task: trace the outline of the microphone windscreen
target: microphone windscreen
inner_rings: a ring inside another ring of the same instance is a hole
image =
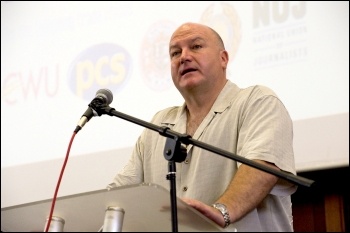
[[[108,89],[101,89],[96,92],[96,97],[100,96],[104,97],[102,98],[105,99],[107,105],[109,105],[113,100],[113,96],[112,92]]]

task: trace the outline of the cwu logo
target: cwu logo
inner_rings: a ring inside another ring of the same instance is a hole
[[[129,79],[131,71],[131,57],[125,49],[115,44],[109,43],[104,43],[93,46],[85,50],[76,57],[68,71],[68,82],[71,89],[78,97],[91,101],[91,97],[95,96],[97,90],[99,89],[106,88],[114,92],[119,90],[126,84]]]

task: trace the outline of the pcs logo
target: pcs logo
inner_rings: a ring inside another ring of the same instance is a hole
[[[129,79],[131,71],[131,57],[125,49],[115,44],[104,43],[106,44],[99,44],[91,47],[79,54],[73,62],[69,70],[68,77],[69,78],[68,82],[71,89],[78,97],[86,100],[90,100],[94,97],[97,90],[103,88],[107,88],[114,92],[122,88]]]

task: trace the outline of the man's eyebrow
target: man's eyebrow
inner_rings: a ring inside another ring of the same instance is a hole
[[[205,41],[204,38],[198,36],[198,37],[193,38],[189,39],[190,43],[193,43],[197,41]],[[174,48],[175,48],[179,47],[177,43],[173,43],[175,44],[170,44],[169,51]]]

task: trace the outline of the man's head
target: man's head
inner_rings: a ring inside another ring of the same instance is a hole
[[[225,48],[222,40],[218,33],[211,28],[205,25],[194,23],[185,23],[180,26],[173,34],[170,40],[169,51],[171,62],[171,72],[174,84],[179,90],[183,94],[187,93],[192,90],[205,91],[216,89],[221,89],[226,80],[226,70],[228,62],[228,54]]]

